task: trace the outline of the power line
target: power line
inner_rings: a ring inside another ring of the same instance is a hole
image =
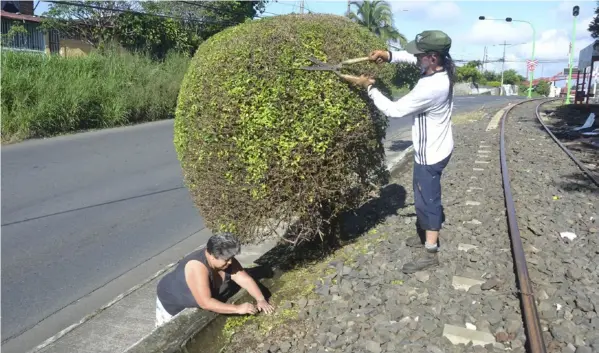
[[[285,2],[280,2],[277,0],[275,0],[274,3],[282,5],[290,6],[294,8],[294,11],[296,6],[295,4],[295,2],[294,0],[294,4],[290,4]]]
[[[201,24],[239,24],[231,21],[207,21],[192,17],[187,18],[165,15],[156,14],[136,11],[135,10],[111,8],[88,4],[77,3],[66,1],[50,0],[46,0],[46,2],[71,6],[86,8],[90,8],[100,10],[116,12],[121,13],[128,13],[138,15],[147,16],[151,16],[168,19],[175,19],[183,21],[189,21]]]
[[[198,1],[180,1],[178,2],[190,5],[191,5],[202,8],[208,9],[225,16],[229,15],[231,14],[226,12],[220,8],[209,5],[206,5],[205,3]]]

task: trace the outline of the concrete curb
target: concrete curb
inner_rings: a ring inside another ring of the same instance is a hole
[[[392,173],[404,163],[408,156],[409,155],[413,154],[414,150],[414,149],[413,145],[412,145],[408,147],[400,154],[387,163],[387,168],[390,173]]]
[[[112,300],[93,312],[85,316],[79,321],[67,327],[29,351],[29,353],[34,353],[39,351],[61,338],[70,332],[96,316],[107,309],[156,278],[169,270],[175,266],[177,262],[168,264],[165,268],[158,271],[140,283],[139,283],[128,290],[120,294]],[[197,249],[203,248],[202,246]]]

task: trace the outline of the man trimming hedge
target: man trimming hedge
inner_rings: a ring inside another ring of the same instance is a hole
[[[414,151],[413,188],[417,218],[417,235],[406,240],[407,246],[420,247],[424,243],[424,252],[412,262],[404,264],[403,272],[411,273],[438,265],[438,236],[445,218],[441,201],[441,186],[440,179],[444,169],[450,160],[454,144],[452,135],[451,116],[453,105],[453,87],[455,80],[455,67],[450,55],[451,39],[443,31],[431,30],[420,33],[405,47],[406,51],[416,57],[422,75],[414,88],[407,95],[396,101],[392,101],[386,97],[374,86],[375,80],[363,75],[359,77],[347,77],[349,82],[368,89],[368,94],[378,109],[390,118],[413,117],[412,136]],[[379,63],[401,61],[396,53],[384,50],[378,50],[370,53],[370,60]]]

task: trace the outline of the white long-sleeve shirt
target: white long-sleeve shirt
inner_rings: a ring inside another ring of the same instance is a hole
[[[454,144],[452,133],[451,115],[453,107],[453,98],[450,94],[450,82],[446,71],[440,71],[429,75],[421,77],[414,88],[408,94],[396,101],[392,101],[386,97],[377,89],[371,86],[368,89],[368,94],[378,109],[389,118],[412,117],[412,137],[416,164],[431,165],[441,161],[452,153]],[[392,62],[397,62],[402,60],[399,55],[392,55]]]

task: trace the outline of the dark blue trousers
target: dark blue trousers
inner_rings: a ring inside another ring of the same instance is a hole
[[[451,154],[438,163],[430,165],[425,165],[419,164],[414,161],[413,176],[413,187],[418,226],[423,230],[431,230],[436,231],[440,230],[444,219],[444,214],[441,199],[441,180],[442,173],[451,158]]]

